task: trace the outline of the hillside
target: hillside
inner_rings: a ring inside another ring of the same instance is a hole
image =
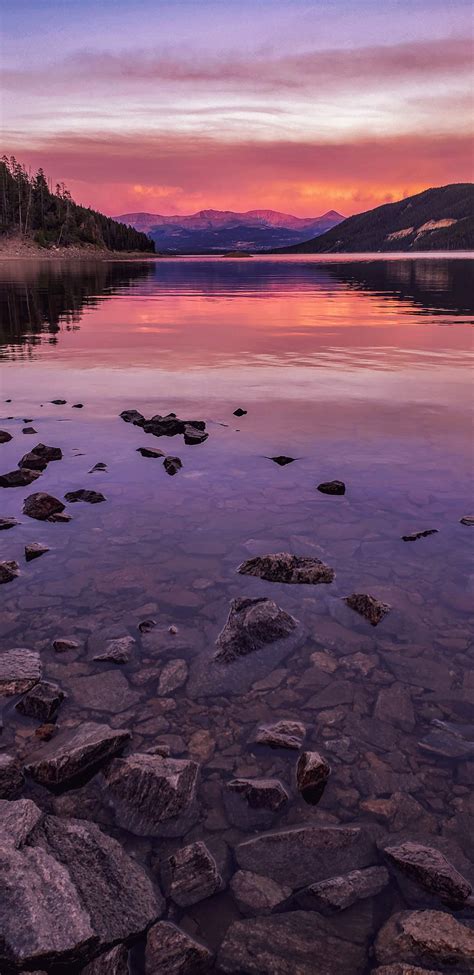
[[[291,245],[323,233],[345,218],[332,210],[319,217],[303,218],[270,210],[252,210],[243,213],[208,209],[193,214],[164,216],[160,214],[140,213],[130,213],[119,215],[116,219],[150,235],[160,251],[171,253],[215,253],[237,250],[255,251]]]
[[[50,188],[42,168],[32,177],[14,157],[0,159],[0,245],[7,245],[9,240],[14,241],[16,246],[19,238],[26,242],[48,250],[83,247],[92,250],[155,252],[155,246],[148,236],[101,213],[76,204],[63,184],[57,184],[54,193]]]
[[[383,205],[374,209],[348,218],[329,231],[290,248],[284,248],[287,253],[344,253],[449,250],[474,250],[474,183],[460,183],[430,189],[396,203]]]

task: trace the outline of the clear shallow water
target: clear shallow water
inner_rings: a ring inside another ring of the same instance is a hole
[[[273,825],[363,822],[372,830],[406,837],[418,833],[447,844],[465,873],[474,854],[468,827],[471,809],[472,762],[450,760],[419,748],[434,719],[473,724],[471,532],[459,519],[472,511],[472,261],[442,259],[342,261],[255,258],[250,260],[183,259],[133,263],[0,263],[1,427],[14,435],[1,449],[2,471],[12,470],[37,441],[61,447],[63,454],[32,487],[1,490],[1,516],[15,515],[23,524],[0,535],[2,558],[20,561],[21,576],[1,591],[0,647],[28,646],[41,650],[46,678],[57,680],[69,695],[58,716],[63,727],[90,717],[133,729],[136,749],[168,741],[174,755],[190,755],[203,761],[202,817],[190,836],[234,843],[249,832],[228,823],[221,796],[223,782],[234,776],[277,776],[292,795]],[[249,656],[247,686],[225,697],[189,697],[190,684],[163,699],[155,691],[160,670],[166,659],[184,658],[191,667],[212,645],[227,616],[229,600],[236,595],[269,595],[300,620],[308,636],[298,651],[256,680],[256,661]],[[319,806],[307,806],[294,790],[295,754],[258,750],[248,743],[259,723],[285,717],[301,719],[308,727],[307,745],[326,753],[333,769]],[[138,639],[136,659],[120,670],[130,684],[108,701],[105,676],[103,698],[86,705],[79,677],[111,671],[110,666],[90,662],[88,650],[57,656],[50,647],[54,637],[69,636],[85,645],[88,637],[108,631]],[[330,586],[283,586],[237,575],[236,566],[251,555],[282,551],[320,557],[337,571]],[[22,500],[35,489],[61,496],[80,487],[104,492],[107,504],[69,506],[73,519],[67,526],[40,523],[21,516]],[[181,437],[156,439],[117,417],[126,409],[205,419],[210,438],[200,446],[185,446]],[[190,929],[216,947],[229,921],[239,914],[229,893],[183,912]],[[392,605],[392,611],[375,630],[340,600],[351,591],[369,592]],[[26,754],[36,746],[34,722],[19,718],[10,700],[4,715],[3,743]],[[393,794],[412,795],[423,812],[384,818],[368,800],[387,801]],[[156,446],[182,458],[183,470],[169,478],[160,462],[136,454],[137,446]],[[25,565],[22,548],[28,541],[46,541],[51,552]],[[346,481],[344,498],[318,494],[316,484],[334,478]],[[162,647],[138,634],[138,621],[155,617]],[[76,794],[53,800],[73,815],[85,810]],[[410,544],[401,535],[435,527],[439,533]],[[123,839],[146,861],[150,845],[124,835]],[[297,462],[281,468],[267,458],[283,453]],[[393,708],[382,706],[381,690],[392,690]],[[24,418],[31,420],[38,436],[23,435]],[[97,461],[107,462],[107,473],[87,473]],[[249,411],[242,419],[232,416],[238,406]],[[67,399],[65,407],[50,404],[54,397]],[[107,825],[110,811],[94,812]],[[150,844],[161,851],[174,842]]]

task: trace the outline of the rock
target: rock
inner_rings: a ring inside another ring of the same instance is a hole
[[[30,470],[35,470],[41,472],[45,470],[47,466],[47,460],[31,451],[25,454],[18,463],[18,467],[21,469],[26,468]]]
[[[227,931],[218,954],[218,969],[225,975],[362,975],[367,965],[366,950],[360,945],[354,945],[337,935],[328,920],[313,912],[295,911],[289,913],[275,914],[265,917],[252,918],[234,922]]]
[[[194,445],[199,444],[208,439],[208,433],[203,430],[196,428],[192,423],[185,423],[184,430],[184,442],[188,445]]]
[[[210,969],[212,958],[211,952],[203,945],[193,939],[187,934],[172,923],[165,921],[161,921],[154,925],[148,932],[145,953],[145,975],[205,975]]]
[[[279,780],[268,778],[236,778],[226,783],[223,795],[225,808],[229,819],[232,824],[245,829],[270,826],[276,814],[287,804],[289,797],[287,792]]]
[[[138,628],[141,633],[146,633],[151,631],[158,623],[153,619],[147,619],[142,621],[138,624]]]
[[[35,736],[41,741],[50,741],[52,737],[56,734],[58,730],[57,725],[51,723],[47,723],[39,726],[35,729]]]
[[[106,501],[105,497],[102,493],[91,490],[81,489],[65,493],[65,500],[71,503],[80,502],[84,502],[92,504],[95,504]]]
[[[410,693],[407,687],[401,683],[395,683],[387,687],[382,688],[379,692],[374,711],[374,717],[379,720],[392,724],[406,732],[410,732],[414,729],[416,720],[412,701]]]
[[[465,515],[467,516],[463,516],[460,520],[460,523],[467,526],[474,526],[474,515]]]
[[[2,937],[0,943],[0,964],[17,967],[42,965],[48,970],[57,966],[69,971],[88,961],[90,956],[121,941],[138,936],[163,913],[163,900],[141,868],[128,856],[117,841],[106,835],[93,823],[42,815],[35,803],[22,801],[1,804],[10,808],[0,810],[0,841],[5,881],[2,893]]]
[[[125,676],[114,667],[94,674],[70,678],[68,685],[74,697],[81,706],[96,711],[117,714],[130,708],[135,707],[140,699],[140,694],[136,690],[132,690]]]
[[[107,471],[107,464],[103,462],[97,462],[89,471],[88,473],[99,472],[103,472]]]
[[[377,626],[389,612],[391,608],[389,605],[368,594],[358,593],[354,593],[344,598],[344,602],[352,609],[367,619],[372,626]]]
[[[239,597],[232,600],[230,610],[226,624],[216,640],[216,648],[215,659],[227,663],[256,651],[267,645],[288,637],[297,625],[297,621],[279,607],[273,600],[262,597],[257,598]]]
[[[280,466],[285,466],[295,461],[295,458],[289,457],[282,455],[267,458],[271,460],[275,463]]]
[[[466,740],[457,734],[453,734],[445,722],[443,727],[434,726],[432,730],[418,743],[421,750],[428,753],[439,755],[445,758],[456,760],[466,760],[474,757],[474,740]]]
[[[159,696],[166,696],[181,687],[186,683],[188,676],[188,667],[185,659],[176,659],[168,662],[164,666],[159,679],[158,692]]]
[[[431,529],[427,530],[423,530],[402,536],[402,540],[407,541],[413,541],[438,533],[438,529]]]
[[[24,456],[17,466],[22,467],[43,471],[49,462],[62,460],[62,452],[60,448],[48,446],[41,443],[34,447],[31,451]]]
[[[75,403],[77,404],[72,404],[72,408],[81,409],[84,407],[84,404],[80,403]]]
[[[150,458],[160,458],[165,456],[164,452],[160,450],[155,448],[140,447],[136,449],[143,457]]]
[[[0,486],[7,488],[26,486],[30,484],[40,476],[40,471],[23,468],[6,473],[0,476]]]
[[[0,652],[0,696],[8,696],[25,693],[31,689],[41,678],[42,669],[39,655],[36,651],[32,651],[25,648],[15,648],[8,651]]]
[[[51,515],[47,520],[52,523],[68,523],[72,520],[72,516],[64,512],[58,512]]]
[[[18,711],[26,716],[36,718],[44,722],[50,722],[64,699],[65,694],[57,684],[46,681],[40,681],[17,703],[16,707]]]
[[[139,836],[183,836],[199,817],[196,798],[199,767],[193,760],[170,759],[144,753],[134,753],[126,758],[114,760],[105,772],[105,782],[114,805],[116,822],[120,826]]]
[[[29,426],[22,429],[22,433],[26,435],[35,435],[37,432],[35,428],[31,426]]]
[[[46,553],[50,550],[48,546],[42,543],[37,542],[33,542],[26,545],[24,550],[25,552],[25,558],[27,562],[35,559]]]
[[[239,417],[241,417],[247,414],[247,410],[245,410],[241,408],[237,408],[234,412],[233,415]]]
[[[177,457],[171,456],[167,456],[164,460],[163,465],[167,473],[171,476],[175,475],[183,466],[181,460]]]
[[[12,581],[19,576],[19,566],[17,562],[13,560],[10,561],[6,561],[0,562],[0,584],[5,584]]]
[[[439,970],[435,971],[431,969],[422,968],[401,962],[385,966],[385,965],[372,970],[374,975],[440,975]]]
[[[54,640],[52,645],[55,652],[61,653],[70,650],[74,650],[79,649],[80,645],[78,641],[61,638],[59,638]]]
[[[85,968],[81,969],[80,975],[128,975],[129,971],[128,964],[128,950],[125,945],[121,944],[102,954],[96,958],[89,964]]]
[[[68,402],[66,400],[62,399],[55,399],[49,402],[52,404],[55,405],[64,405]]]
[[[274,724],[262,726],[258,728],[254,739],[255,744],[267,745],[272,748],[281,748],[291,750],[300,750],[306,734],[306,728],[302,723],[290,720],[282,720]]]
[[[161,863],[161,877],[165,894],[181,907],[187,907],[213,895],[222,889],[224,885],[215,860],[208,849],[204,842],[198,841],[178,850]]]
[[[372,865],[376,858],[374,846],[368,835],[360,827],[338,826],[304,826],[273,832],[263,833],[238,845],[235,851],[237,862],[242,869],[251,870],[269,877],[279,883],[290,885],[294,888],[313,883],[315,877],[322,880],[350,870]]]
[[[113,662],[114,663],[121,664],[128,663],[136,646],[136,641],[129,635],[123,637],[112,639],[107,641],[105,648],[101,653],[95,655],[92,659],[95,661]]]
[[[24,782],[24,776],[20,765],[14,757],[3,751],[0,755],[0,798],[4,800],[10,800],[16,797],[20,790]]]
[[[65,505],[58,499],[46,493],[38,492],[27,497],[24,502],[23,509],[23,513],[38,520],[48,520],[53,516],[64,511]]]
[[[4,518],[0,518],[0,530],[7,530],[14,527],[20,523],[13,517],[6,517]]]
[[[310,584],[331,583],[335,576],[334,570],[315,558],[295,556],[288,553],[278,553],[269,555],[255,557],[241,564],[237,570],[240,574],[256,576],[268,581],[292,584],[299,584],[303,583]]]
[[[109,759],[122,749],[131,736],[129,730],[111,729],[108,725],[92,722],[83,722],[80,726],[62,731],[48,744],[29,757],[26,771],[37,781],[46,786],[53,786],[63,785],[96,769],[99,764]]]
[[[0,444],[6,443],[12,440],[12,436],[9,432],[0,430]]]
[[[238,870],[233,876],[230,882],[230,887],[235,901],[241,913],[246,916],[259,916],[271,914],[277,908],[284,904],[290,897],[292,893],[292,889],[279,884],[266,877],[248,871]]]
[[[384,854],[390,864],[403,874],[414,881],[431,895],[438,897],[444,903],[454,908],[460,908],[472,892],[472,886],[456,869],[441,852],[431,847],[424,846],[418,843],[408,841],[399,845],[385,848]]]
[[[471,974],[474,968],[474,931],[448,914],[440,911],[424,910],[426,911],[405,911],[392,915],[378,933],[375,944],[375,956],[379,964],[407,962],[442,971]]]
[[[126,422],[135,425],[139,426],[143,426],[145,422],[145,418],[141,413],[136,410],[132,409],[133,410],[125,410],[120,413],[120,417]]]
[[[301,754],[298,760],[296,771],[296,782],[298,790],[306,802],[313,805],[317,805],[323,794],[328,779],[331,772],[331,768],[325,759],[317,751],[306,751]]]
[[[374,866],[365,869],[352,871],[346,874],[330,878],[313,884],[298,892],[295,896],[297,906],[305,910],[313,910],[328,916],[348,908],[360,900],[378,895],[389,883],[389,874],[385,867]]]
[[[337,480],[332,480],[332,481],[320,483],[317,487],[317,490],[322,493],[330,495],[344,495],[346,490],[344,482]]]
[[[158,414],[154,415],[151,419],[145,421],[144,428],[145,432],[150,433],[158,437],[163,436],[173,436],[184,433],[185,425],[185,421],[179,419],[173,412],[165,416]]]

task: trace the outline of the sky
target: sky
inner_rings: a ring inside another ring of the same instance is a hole
[[[473,109],[471,4],[463,0],[173,0],[18,0],[1,8],[2,148],[34,170],[41,165],[54,182],[65,182],[77,201],[112,215],[139,211],[184,214],[207,208],[240,210],[270,208],[302,216],[316,216],[331,208],[348,215],[415,193],[427,187],[472,180],[472,141],[468,126]]]

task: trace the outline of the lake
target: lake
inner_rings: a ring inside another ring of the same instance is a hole
[[[271,828],[363,826],[380,845],[414,839],[442,850],[464,875],[472,874],[473,844],[474,697],[471,552],[474,529],[460,519],[473,514],[472,367],[472,260],[446,257],[335,259],[299,257],[197,258],[148,261],[0,261],[0,428],[13,436],[0,447],[3,473],[15,469],[21,457],[39,442],[61,448],[63,460],[51,463],[32,485],[1,490],[1,515],[21,522],[1,535],[1,559],[19,562],[19,576],[1,589],[0,648],[26,647],[40,652],[45,679],[57,682],[67,695],[56,719],[61,732],[89,720],[132,730],[134,752],[159,747],[201,764],[197,817],[183,838],[139,836],[121,825],[99,775],[56,794],[29,780],[24,792],[49,811],[93,819],[118,838],[148,868],[186,842],[205,840],[218,864],[225,889],[171,914],[191,934],[217,950],[229,923],[240,916],[235,888],[229,888],[237,846]],[[268,597],[299,622],[293,636],[223,666],[212,659],[216,640],[226,621],[232,598]],[[285,719],[304,723],[306,750],[321,752],[332,770],[319,803],[306,802],[294,785],[298,751],[255,744],[256,729]],[[369,972],[371,942],[380,923],[394,910],[433,902],[394,878],[379,897],[360,901],[336,936],[356,941]],[[336,572],[330,585],[289,585],[237,573],[238,565],[254,557],[283,552],[321,560]],[[24,497],[41,490],[59,498],[80,488],[103,493],[105,503],[68,503],[69,524],[39,522],[21,514]],[[148,418],[158,414],[205,421],[207,440],[186,445],[182,436],[156,437],[119,416],[132,408]],[[40,722],[16,711],[17,697],[5,697],[3,746],[25,760],[42,745],[35,733]],[[353,592],[370,594],[391,608],[376,627],[343,602]],[[279,780],[287,796],[278,804],[263,791],[256,799],[225,783],[237,779]],[[109,640],[128,636],[136,641],[125,664],[95,661]],[[169,476],[160,457],[141,456],[138,447],[159,449],[183,462],[175,476]],[[266,868],[257,849],[248,867],[283,884],[283,876]],[[335,479],[345,483],[345,495],[324,495],[316,486]],[[43,542],[50,551],[25,563],[24,546]],[[52,646],[58,638],[78,644],[59,654]],[[133,952],[133,971],[141,972],[140,944]],[[408,542],[401,536],[433,530],[433,534]],[[291,890],[307,884],[296,871]],[[292,851],[290,835],[287,861],[307,855]],[[283,467],[271,458],[292,458]]]

